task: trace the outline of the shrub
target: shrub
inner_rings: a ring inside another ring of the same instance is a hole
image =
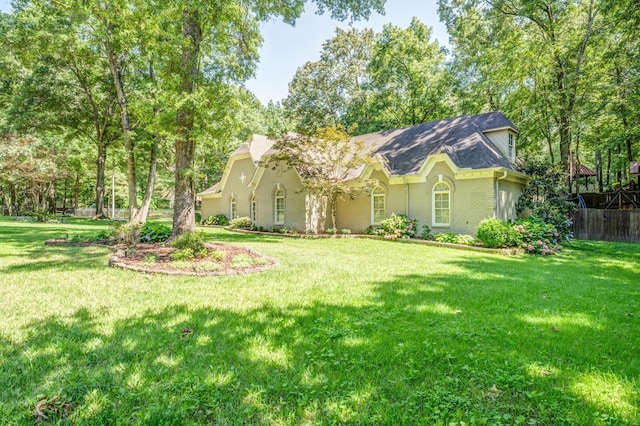
[[[559,243],[561,235],[554,225],[545,222],[542,218],[532,216],[527,218],[518,220],[513,228],[522,235],[522,247],[529,253],[546,255],[555,254],[561,250]]]
[[[214,216],[208,216],[206,220],[202,221],[202,224],[212,226],[212,225],[225,226],[229,224],[229,219],[223,214],[217,214]]]
[[[176,247],[178,249],[175,253],[179,251],[190,250],[192,254],[191,258],[196,257],[203,257],[207,255],[207,250],[203,239],[200,233],[196,232],[186,232],[179,236],[172,242],[172,246]],[[174,259],[177,260],[186,260],[184,259]],[[182,254],[186,256],[186,253]]]
[[[130,245],[128,246],[134,245],[138,242],[140,238],[140,234],[142,226],[141,224],[130,224],[121,224],[117,226],[113,230],[113,239],[116,243],[121,244]]]
[[[279,232],[282,234],[286,234],[288,231],[289,230],[285,227],[283,227],[279,229]]]
[[[417,225],[417,220],[413,219],[409,219],[406,215],[393,213],[388,219],[381,220],[380,227],[383,231],[383,235],[396,235],[396,237],[407,238],[411,238],[415,236]],[[375,233],[379,234],[379,230]]]
[[[337,229],[335,228],[330,228],[326,230],[326,233],[329,235],[335,235],[337,233]]]
[[[346,228],[340,230],[341,234],[345,235],[349,235],[351,234],[351,230]]]
[[[471,235],[461,234],[457,234],[459,235],[455,235],[454,243],[457,244],[466,245],[470,245],[474,244],[475,240]]]
[[[252,224],[251,219],[248,217],[239,217],[232,219],[229,224],[229,227],[234,228],[241,228],[246,229],[251,228]]]
[[[555,227],[561,239],[568,239],[572,237],[570,215],[576,208],[575,204],[566,200],[570,195],[565,188],[567,177],[566,173],[560,165],[553,166],[549,164],[532,162],[527,162],[522,166],[522,171],[531,177],[529,184],[518,200],[516,207],[518,214],[522,213],[525,209],[529,209],[532,215]]]
[[[455,243],[456,237],[457,236],[453,233],[449,232],[450,233],[442,233],[436,234],[434,238],[436,242],[451,243]]]
[[[432,240],[433,238],[432,232],[429,226],[427,225],[423,225],[422,230],[420,237],[425,240]]]
[[[190,248],[182,248],[184,249],[179,249],[170,254],[170,256],[173,260],[180,261],[191,260],[195,258],[195,256],[194,251]]]
[[[197,224],[201,223],[202,219],[201,221],[201,213],[199,212],[195,212],[195,223]]]
[[[485,246],[491,248],[514,247],[522,245],[522,239],[521,234],[517,231],[508,223],[496,218],[484,219],[481,223],[480,223],[475,237]]]
[[[140,231],[140,241],[145,242],[163,242],[169,239],[171,232],[171,228],[168,226],[161,223],[155,222],[146,222],[142,227]]]

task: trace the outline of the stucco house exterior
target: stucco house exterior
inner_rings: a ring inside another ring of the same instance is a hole
[[[427,224],[434,233],[447,232],[475,234],[479,223],[486,218],[495,217],[507,220],[516,218],[516,203],[528,181],[527,177],[515,168],[517,129],[500,111],[477,115],[457,117],[403,128],[367,134],[354,137],[373,150],[375,162],[352,172],[353,179],[373,180],[376,184],[370,192],[337,201],[337,228],[360,232],[395,213],[417,219],[419,227]],[[285,227],[303,231],[309,227],[309,197],[301,189],[300,179],[295,169],[282,164],[271,164],[267,167],[261,166],[259,162],[268,163],[274,141],[259,135],[254,135],[230,156],[221,181],[201,193],[203,218],[221,213],[231,218],[248,216],[256,226],[271,227]],[[331,227],[329,217],[323,227]]]

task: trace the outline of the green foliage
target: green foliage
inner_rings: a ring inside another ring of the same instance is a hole
[[[171,228],[168,226],[161,223],[155,222],[146,222],[140,231],[140,241],[145,242],[163,242],[169,239],[171,232]]]
[[[465,245],[472,245],[475,243],[475,239],[470,235],[464,234],[457,234],[455,237],[453,242],[456,244]]]
[[[351,230],[346,228],[342,228],[344,229],[340,229],[342,230],[340,231],[342,235],[349,235],[351,234]]]
[[[462,245],[471,245],[476,241],[472,236],[463,234],[457,234],[449,232],[450,233],[440,233],[435,235],[434,239],[439,242],[450,243]]]
[[[516,222],[514,229],[522,235],[522,246],[527,252],[533,254],[550,255],[559,252],[562,248],[559,243],[560,235],[557,230],[552,224],[546,223],[543,219],[532,216],[527,218],[521,219]]]
[[[231,228],[238,228],[247,229],[251,228],[252,224],[251,218],[247,217],[238,217],[233,219],[232,219],[229,224],[230,229]]]
[[[326,230],[326,233],[329,235],[334,235],[336,234],[338,230],[335,228],[330,228]]]
[[[421,235],[420,233],[420,238],[424,239],[425,240],[432,240],[433,238],[433,236],[432,231],[428,225],[423,225]]]
[[[128,246],[132,246],[139,242],[141,233],[142,225],[140,224],[131,224],[127,223],[117,225],[113,230],[113,239],[116,244],[123,244]]]
[[[451,243],[455,243],[456,239],[456,234],[450,232],[448,233],[440,233],[435,235],[434,240],[438,242]]]
[[[185,232],[174,239],[171,244],[171,245],[179,250],[176,251],[182,251],[182,253],[177,256],[187,256],[190,252],[192,257],[205,257],[207,254],[207,249],[202,234],[198,232]],[[184,258],[182,259],[175,259],[178,260],[185,260]]]
[[[555,227],[561,239],[567,239],[572,236],[569,215],[577,208],[574,203],[567,201],[569,195],[563,184],[566,180],[566,175],[559,166],[551,166],[545,163],[529,162],[523,167],[523,171],[531,177],[531,181],[518,200],[516,207],[519,214],[526,209],[534,216]]]
[[[406,215],[392,213],[390,217],[381,221],[380,224],[380,228],[376,231],[376,234],[381,235],[395,236],[399,238],[411,238],[415,237],[417,228],[417,220],[413,219],[409,219]]]
[[[223,251],[219,250],[214,250],[210,252],[209,252],[207,256],[208,259],[218,262],[222,262],[224,260],[225,254]]]
[[[214,216],[209,216],[203,221],[202,222],[203,225],[208,225],[210,226],[215,225],[222,226],[226,226],[229,224],[229,220],[226,215],[222,214],[217,214]]]
[[[522,244],[522,239],[521,234],[517,231],[508,223],[496,218],[490,218],[484,220],[480,223],[475,237],[485,246],[491,248],[517,247]]]
[[[193,249],[189,248],[183,248],[174,251],[170,255],[171,258],[176,261],[185,261],[194,259],[196,257]]]

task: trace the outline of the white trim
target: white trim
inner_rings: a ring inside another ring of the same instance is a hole
[[[274,192],[274,224],[279,225],[284,225],[286,218],[286,194],[283,188],[278,184],[277,188]],[[278,216],[279,211],[278,206],[278,200],[282,200],[282,220],[280,221],[278,220]]]
[[[371,224],[379,224],[386,216],[386,192],[385,188],[381,185],[376,185],[371,192],[371,196],[370,213]],[[376,221],[375,212],[375,204],[376,198],[380,198],[378,197],[382,197],[382,202],[383,206],[382,213],[382,219]],[[375,193],[378,188],[382,192]]]
[[[229,201],[229,219],[232,220],[237,216],[237,199],[236,195],[232,193],[230,196]]]
[[[449,183],[443,180],[439,180],[432,188],[432,227],[449,227],[451,223],[451,188]],[[446,194],[447,198],[447,205],[446,209],[448,212],[448,222],[437,222],[437,210],[445,210],[445,208],[439,207],[439,209],[436,205],[436,195],[442,195]],[[441,189],[435,189],[441,185],[446,186],[447,190]]]

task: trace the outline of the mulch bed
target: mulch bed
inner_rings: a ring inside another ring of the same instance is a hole
[[[122,245],[107,245],[96,243],[73,243],[66,240],[47,240],[44,245],[67,246],[97,246],[101,245],[110,248],[115,251],[108,262],[110,266],[147,273],[173,275],[206,276],[238,275],[265,271],[279,266],[279,262],[275,259],[267,257],[245,247],[214,243],[206,243],[207,251],[211,253],[220,252],[224,255],[218,263],[210,257],[195,258],[187,261],[176,262],[171,256],[175,248],[161,243],[137,244],[133,247],[129,247]],[[239,265],[234,265],[234,259],[241,255],[245,259],[250,259],[250,266],[244,262]],[[212,264],[216,266],[216,270],[208,270]]]

